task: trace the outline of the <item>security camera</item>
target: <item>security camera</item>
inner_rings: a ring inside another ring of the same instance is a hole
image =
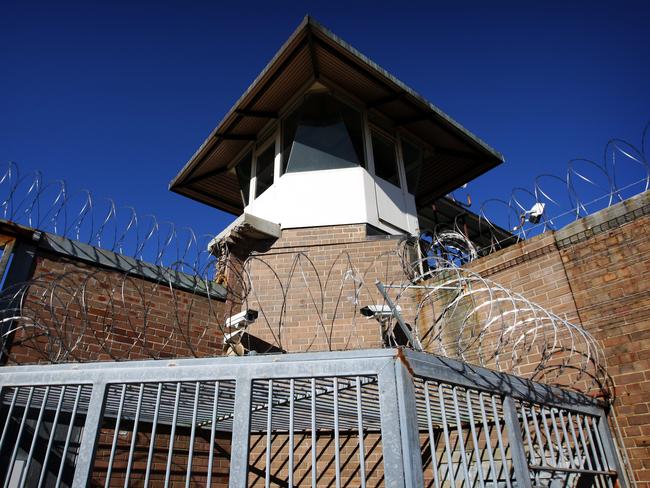
[[[393,316],[393,311],[388,305],[384,304],[382,305],[372,305],[366,306],[360,309],[360,313],[364,316],[371,318],[375,318],[378,320],[382,320]],[[401,313],[401,307],[396,305],[396,311]]]
[[[251,324],[257,319],[258,315],[258,311],[250,309],[243,311],[228,318],[225,322],[225,327],[230,329],[237,328],[243,328]]]

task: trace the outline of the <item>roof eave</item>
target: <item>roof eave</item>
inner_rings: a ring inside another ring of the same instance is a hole
[[[444,112],[373,61],[309,16],[306,16],[282,46],[222,119],[170,183],[168,188],[173,191],[178,187],[204,156],[208,149],[210,149],[217,134],[223,133],[234,120],[243,103],[258,89],[260,84],[269,74],[273,67],[281,58],[289,55],[289,48],[296,43],[301,35],[306,35],[308,28],[315,34],[319,34],[323,40],[328,41],[349,54],[363,65],[372,70],[409,96],[424,108],[430,111],[433,116],[444,124],[446,124],[472,145],[480,152],[485,153],[496,159],[498,164],[504,161],[503,155],[494,149],[481,139],[449,116]]]

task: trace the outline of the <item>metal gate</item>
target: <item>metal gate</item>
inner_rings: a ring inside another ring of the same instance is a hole
[[[604,411],[598,402],[585,396],[436,356],[397,349],[198,359],[4,367],[0,369],[0,482],[5,486],[279,486],[504,487],[561,486],[612,488],[626,485]]]

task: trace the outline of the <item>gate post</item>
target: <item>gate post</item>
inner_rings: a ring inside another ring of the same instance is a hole
[[[384,462],[384,485],[391,488],[405,488],[405,464],[402,447],[398,393],[395,370],[395,359],[391,358],[378,372],[378,378],[380,413],[382,446]]]
[[[104,401],[106,390],[106,383],[102,382],[93,384],[91,396],[81,437],[81,441],[77,458],[72,486],[74,488],[83,488],[88,486],[89,478],[94,461],[97,440],[103,415],[104,405]]]
[[[252,395],[252,377],[240,368],[236,377],[235,400],[233,414],[234,416],[232,430],[231,452],[229,488],[244,488],[248,485],[250,424]]]
[[[401,431],[402,445],[405,479],[406,486],[413,487],[417,487],[424,486],[424,478],[423,474],[418,421],[418,416],[414,384],[412,374],[405,365],[399,359],[395,361],[399,414],[399,422]]]
[[[523,439],[515,403],[512,397],[507,395],[503,397],[503,412],[512,459],[515,477],[518,488],[531,488],[532,486],[529,468],[524,448]]]

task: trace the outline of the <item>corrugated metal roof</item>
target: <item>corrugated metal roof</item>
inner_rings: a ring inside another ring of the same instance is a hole
[[[342,88],[374,110],[393,120],[396,126],[412,133],[432,146],[437,154],[436,162],[423,168],[422,181],[416,196],[418,202],[428,203],[501,163],[503,159],[500,154],[403,83],[308,16],[296,30],[226,115],[170,184],[171,190],[232,213],[239,214],[243,209],[237,181],[231,172],[226,171],[248,141],[254,139],[270,120],[275,119],[289,99],[311,80],[318,79],[323,83]]]

